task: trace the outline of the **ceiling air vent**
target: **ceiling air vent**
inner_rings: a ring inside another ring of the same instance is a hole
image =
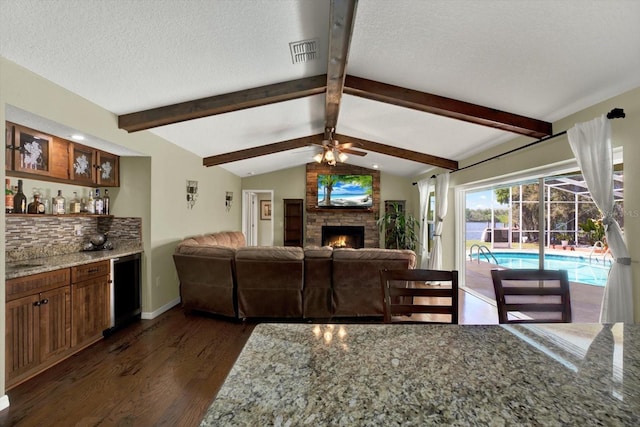
[[[312,39],[289,43],[291,54],[293,64],[309,62],[317,59],[318,53],[317,54],[318,43],[318,39]]]

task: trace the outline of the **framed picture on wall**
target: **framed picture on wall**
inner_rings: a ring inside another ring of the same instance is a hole
[[[263,220],[270,220],[272,215],[271,206],[271,200],[261,200],[260,203],[260,219]]]

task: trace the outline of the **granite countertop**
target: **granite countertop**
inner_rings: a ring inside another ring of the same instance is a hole
[[[617,425],[640,426],[640,325],[555,324],[551,325],[364,325],[262,324],[257,326],[204,418],[201,426],[308,425],[356,426],[419,425]]]
[[[36,258],[13,262],[7,262],[5,266],[5,278],[6,280],[54,270],[76,266],[98,261],[110,259],[143,252],[142,244],[137,242],[116,243],[114,250],[106,250],[84,251],[46,257]]]

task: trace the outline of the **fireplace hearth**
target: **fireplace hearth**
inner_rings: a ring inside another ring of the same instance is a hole
[[[334,248],[364,248],[364,226],[322,226],[322,246],[330,246]]]

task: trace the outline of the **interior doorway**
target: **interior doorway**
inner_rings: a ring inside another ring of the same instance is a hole
[[[274,215],[273,190],[243,190],[242,195],[242,229],[247,241],[247,246],[273,246],[274,242]]]

